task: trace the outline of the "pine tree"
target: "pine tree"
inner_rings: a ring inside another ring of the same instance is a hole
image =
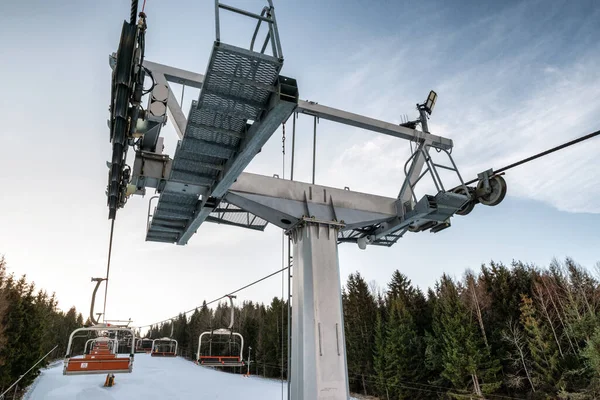
[[[386,382],[390,388],[389,392],[393,398],[403,399],[429,398],[423,392],[414,389],[414,384],[422,381],[424,369],[424,347],[423,338],[419,336],[414,318],[400,296],[390,303],[390,316],[387,329],[385,352],[385,370]]]
[[[494,393],[501,383],[498,377],[500,365],[492,359],[478,331],[477,323],[472,319],[466,305],[462,303],[457,285],[445,274],[441,279],[433,316],[433,339],[436,343],[434,351],[428,352],[428,358],[440,357],[442,370],[440,374],[456,392],[461,393],[469,392],[481,397],[486,394]]]
[[[387,334],[382,316],[382,312],[385,312],[385,308],[377,311],[375,328],[375,332],[373,356],[373,367],[376,379],[376,384],[377,394],[382,398],[387,398],[389,395],[387,388],[387,368],[386,359],[387,351],[386,346]]]
[[[589,379],[589,383],[585,389],[585,393],[592,399],[600,398],[600,327],[597,327],[591,336],[581,354],[585,362],[587,375]]]
[[[56,308],[57,301],[55,295],[49,296],[45,290],[36,291],[34,283],[27,283],[26,275],[16,281],[13,275],[7,273],[6,261],[0,255],[0,387],[5,387],[11,384],[23,374],[43,356],[57,344],[65,343],[52,357],[61,356],[66,349],[66,343],[72,329],[66,326],[64,314]],[[19,386],[24,387],[33,381],[37,375],[38,370],[33,370],[20,381]],[[47,361],[39,364],[40,369]]]
[[[525,340],[530,354],[532,367],[531,372],[532,380],[535,386],[540,388],[540,391],[548,394],[554,394],[560,379],[559,362],[559,353],[545,325],[543,325],[539,319],[532,299],[526,295],[521,296],[522,301],[520,309],[521,313],[520,321],[525,333]]]
[[[343,303],[347,358],[351,389],[361,392],[366,395],[368,394],[368,381],[370,376],[374,374],[373,361],[374,327],[376,322],[377,306],[375,300],[362,276],[358,272],[349,276],[343,295]]]
[[[193,359],[196,359],[198,344],[199,337],[204,331],[202,326],[201,315],[197,307],[190,318],[188,326],[189,333],[190,337],[190,341],[189,352]],[[204,302],[202,306],[206,306],[206,302]]]
[[[246,344],[244,350],[244,359],[248,361],[251,346],[253,350],[251,357],[253,363],[256,356],[256,344],[258,343],[259,333],[259,311],[257,306],[251,301],[247,302],[244,302],[240,311],[239,326],[238,330],[244,338]],[[287,328],[285,333],[287,334]],[[286,347],[287,345],[287,339],[286,341]],[[287,325],[287,318],[286,323]],[[287,358],[287,351],[286,356]],[[287,362],[286,367],[287,369]]]

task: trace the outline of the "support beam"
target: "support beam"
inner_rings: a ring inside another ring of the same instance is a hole
[[[368,117],[321,105],[311,101],[299,100],[296,110],[299,113],[315,116],[324,119],[404,139],[416,141],[422,141],[429,140],[432,146],[446,149],[450,149],[454,146],[452,140],[438,136]],[[144,61],[144,65],[152,71],[157,71],[165,75],[169,82],[180,83],[185,82],[186,86],[192,86],[197,88],[201,88],[204,81],[204,75],[148,61]],[[185,125],[180,126],[178,130],[185,131]],[[169,97],[169,103],[171,103],[171,97]],[[271,88],[265,85],[265,88]]]
[[[292,353],[293,367],[291,373],[291,398],[295,400],[348,400],[349,391],[343,314],[337,243],[338,226],[325,224],[305,223],[292,231],[294,268],[293,291],[294,306],[292,308]]]
[[[204,79],[204,75],[181,69],[145,60],[144,59],[143,65],[147,68],[154,74],[163,74],[168,81],[171,82],[181,84],[199,89],[201,89]]]
[[[215,204],[227,195],[229,189],[236,179],[240,180],[245,174],[240,175],[246,166],[253,158],[269,137],[269,131],[275,130],[282,119],[275,114],[291,114],[289,107],[293,102],[286,99],[281,89],[285,82],[273,86],[263,85],[272,92],[271,99],[279,99],[279,103],[285,103],[285,109],[276,110],[274,105],[270,104],[265,112],[266,118],[260,120],[260,124],[254,123],[245,135],[225,130],[219,133],[237,137],[242,140],[235,157],[225,157],[229,161],[219,167],[220,172],[215,184],[207,188],[193,218],[185,229],[177,242],[180,246],[186,244],[202,223],[211,213]],[[294,100],[293,110],[297,112],[411,141],[420,142],[422,146],[451,149],[453,145],[452,140],[383,121],[306,101]],[[145,66],[153,72],[157,83],[168,86],[168,82],[178,83],[197,88],[202,88],[205,79],[204,75],[156,63],[146,61]],[[390,203],[386,198],[386,211],[379,210],[379,215],[373,214],[373,219],[369,221],[366,214],[360,217],[364,222],[383,223],[375,233],[376,237],[380,238],[406,224],[406,220],[396,213],[393,217],[387,208]],[[168,93],[167,109],[180,139],[182,139],[188,122],[173,92],[169,86]],[[232,201],[254,206],[260,205],[260,210],[264,205],[264,197],[259,201],[244,194],[231,191]],[[424,161],[421,156],[417,156],[409,173],[408,180],[413,184],[421,172]],[[412,189],[406,188],[398,202],[402,204],[412,198]],[[324,205],[333,204],[342,214],[346,214],[344,207],[337,204],[338,196],[332,201],[324,199]],[[330,211],[320,206],[307,211],[307,216],[312,212],[326,216]],[[295,215],[298,205],[288,201],[285,208],[293,206]],[[292,225],[285,226],[280,220],[275,224],[285,229]],[[346,229],[354,229],[351,223],[346,225]],[[219,76],[220,71],[211,71],[215,76]],[[287,211],[280,208],[278,212],[283,214]],[[238,79],[227,74],[228,79]],[[284,218],[295,222],[292,218]]]
[[[230,188],[225,198],[227,202],[248,211],[281,228],[288,229],[304,216],[322,221],[327,220],[343,222],[345,229],[352,229],[394,219],[396,215],[396,199],[301,182],[281,179],[249,173],[242,173],[235,183]]]
[[[403,139],[421,142],[429,141],[433,147],[437,147],[448,150],[452,148],[453,144],[452,140],[420,131],[368,117],[325,106],[314,103],[309,101],[299,100],[297,110],[297,112],[344,124],[388,135]]]

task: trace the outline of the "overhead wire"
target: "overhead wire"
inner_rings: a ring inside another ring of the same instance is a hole
[[[284,348],[284,335],[283,331],[284,325],[284,273],[281,276],[281,342],[281,396],[282,400],[284,399],[284,389],[283,380],[284,370],[283,372],[284,354],[283,352]],[[285,179],[285,122],[282,125],[282,175],[281,179]],[[285,232],[286,231],[282,230],[281,245],[281,256],[282,268],[286,267],[285,266]]]
[[[508,170],[524,164],[542,157],[584,141],[600,135],[600,130],[596,131],[588,134],[557,146],[521,160],[508,165],[499,169],[494,170],[494,174],[499,174]],[[467,185],[477,182],[479,180],[476,178],[464,183]]]
[[[382,383],[387,387],[399,387],[407,389],[442,394],[449,394],[457,396],[463,396],[467,397],[475,395],[474,393],[466,389],[451,388],[442,386],[402,380],[397,380],[398,383],[390,383],[386,380],[381,382],[382,378],[376,375],[355,373],[348,371],[349,377],[361,378],[365,378],[364,381],[376,384],[380,384]],[[493,394],[486,394],[485,396],[492,398],[515,400],[522,400],[523,398],[505,395]],[[265,362],[255,361],[254,364],[275,368],[280,367],[276,364]]]
[[[204,304],[208,305],[207,306],[215,303],[226,298],[230,295],[237,293],[245,289],[261,282],[282,272],[288,269],[290,267],[285,267],[281,269],[267,275],[261,278],[242,287],[230,292],[227,294],[213,300]],[[193,308],[170,318],[165,319],[154,323],[145,325],[137,326],[138,329],[142,328],[149,327],[163,323],[169,321],[174,318],[176,318],[181,314],[187,315],[188,313],[192,312],[203,305],[201,305]]]
[[[424,385],[419,383],[406,383],[406,381],[396,381],[399,383],[390,383],[386,380],[384,383],[386,387],[395,387],[431,393],[435,393],[445,395],[451,395],[457,398],[462,397],[466,399],[472,399],[475,393],[469,391],[451,388],[445,388],[440,386],[426,385],[424,386],[434,386],[430,389],[419,387],[416,385]],[[485,394],[484,397],[491,398],[506,399],[519,400],[523,400],[526,398],[491,394]],[[381,382],[371,379],[365,379],[365,381],[377,384]],[[355,376],[363,376],[359,374],[355,374]],[[443,390],[435,390],[436,387]],[[372,376],[371,374],[366,376]]]

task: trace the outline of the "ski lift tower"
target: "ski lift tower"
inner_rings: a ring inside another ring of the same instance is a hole
[[[491,170],[483,172],[476,187],[465,186],[451,155],[453,141],[430,133],[427,123],[438,95],[432,91],[424,103],[418,105],[419,119],[398,125],[299,99],[297,83],[294,79],[280,75],[284,61],[272,0],[257,14],[216,2],[216,36],[205,75],[143,60],[143,37],[146,27],[144,14],[136,24],[133,13],[130,23],[125,21],[118,51],[109,58],[113,72],[113,93],[127,93],[122,96],[113,96],[110,125],[113,154],[108,191],[109,218],[113,219],[131,194],[144,195],[147,187],[156,189],[158,201],[149,217],[145,240],[185,245],[203,223],[218,223],[262,231],[270,223],[283,229],[293,240],[294,271],[292,321],[291,398],[295,400],[322,399],[348,399],[349,393],[338,255],[338,243],[357,243],[362,250],[368,245],[392,246],[407,232],[438,232],[449,227],[451,216],[468,214],[477,203],[493,206],[501,202],[506,192],[506,182]],[[324,119],[413,142],[417,145],[405,165],[405,179],[396,198],[242,172],[274,132],[292,115]],[[220,42],[219,13],[222,9],[256,19],[257,24],[248,49]],[[169,84],[176,83],[201,89],[198,100],[193,101],[186,117]],[[167,123],[167,111],[180,139],[173,157],[162,153],[161,127]],[[438,172],[442,168],[456,173],[460,186],[451,190],[447,189]],[[416,185],[427,176],[432,180],[437,192],[417,198]],[[145,74],[154,82],[145,111],[139,106]],[[124,155],[129,145],[136,149],[133,168],[126,165]],[[260,50],[255,45],[261,25],[265,24],[267,33]],[[435,152],[446,159],[444,164],[433,157]]]

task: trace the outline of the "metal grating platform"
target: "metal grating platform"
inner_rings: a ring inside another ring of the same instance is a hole
[[[207,222],[211,222],[229,225],[263,231],[269,222],[232,204],[227,203],[223,201],[206,219]]]
[[[170,189],[168,184],[161,194],[146,236],[146,240],[171,243],[177,242],[199,208],[200,196],[186,192],[186,185],[205,188],[204,192],[208,194],[222,178],[223,172],[230,161],[236,157],[244,143],[253,139],[247,137],[248,129],[254,124],[260,124],[264,112],[268,107],[272,92],[276,92],[276,86],[283,61],[274,57],[221,43],[215,42],[198,101],[194,101],[191,106],[183,139],[178,143],[168,181],[183,183]],[[263,230],[268,222],[229,204],[223,204],[209,214],[207,221]]]
[[[338,243],[354,243],[360,238],[369,233],[369,231],[374,230],[376,226],[351,230],[341,230],[338,235]],[[402,237],[406,230],[403,229],[398,231],[388,234],[370,243],[372,245],[391,247],[394,244]]]

